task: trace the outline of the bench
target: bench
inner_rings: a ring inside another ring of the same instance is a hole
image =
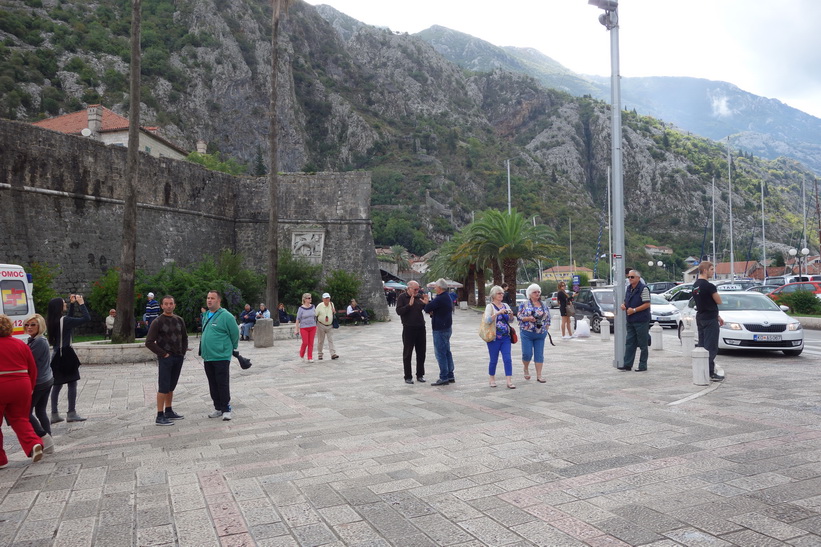
[[[351,320],[349,319],[345,310],[337,310],[336,314],[336,318],[338,321],[340,325],[347,324],[345,325],[352,324]]]

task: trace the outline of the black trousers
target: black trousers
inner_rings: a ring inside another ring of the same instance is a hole
[[[204,361],[204,369],[209,385],[210,395],[213,401],[215,409],[220,411],[227,412],[231,410],[230,404],[230,386],[229,382],[230,378],[229,371],[230,360],[224,361]]]
[[[405,380],[413,378],[411,363],[413,351],[416,350],[416,378],[423,377],[425,373],[426,339],[426,330],[424,326],[419,327],[403,326],[403,354],[404,376]]]

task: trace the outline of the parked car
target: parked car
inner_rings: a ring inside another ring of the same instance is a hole
[[[779,285],[757,285],[746,290],[754,292],[758,292],[765,295],[769,295],[771,292],[779,287]]]
[[[601,323],[602,319],[607,319],[610,323],[610,330],[613,331],[615,293],[612,287],[600,288],[584,287],[579,290],[574,299],[574,304],[576,312],[576,318],[587,317],[592,332],[597,333],[601,332]]]
[[[687,284],[683,284],[673,288],[660,295],[673,305],[680,310],[687,306],[692,294],[693,284],[689,283]]]
[[[663,327],[674,328],[678,327],[681,318],[679,309],[661,296],[657,294],[651,294],[651,324],[657,322]]]
[[[764,294],[748,291],[719,291],[722,301],[719,307],[719,313],[724,322],[719,335],[719,350],[757,350],[780,351],[789,356],[797,356],[802,353],[804,345],[803,329],[799,321],[787,315],[785,310]],[[696,308],[694,298],[682,311],[682,317],[679,327],[679,335],[684,328],[685,321],[695,323]]]
[[[546,299],[546,303],[548,304],[550,308],[559,308],[558,292],[552,292]]]
[[[649,283],[647,285],[651,293],[656,294],[660,294],[664,292],[677,286],[679,284],[676,282],[655,282]]]
[[[784,295],[800,291],[807,291],[815,293],[817,296],[821,297],[821,282],[814,282],[809,281],[805,282],[799,282],[786,284],[775,289],[768,295],[776,302]]]
[[[810,278],[807,276],[789,275],[784,275],[780,276],[776,276],[766,277],[763,284],[772,284],[780,286],[791,283],[805,281],[810,281]]]

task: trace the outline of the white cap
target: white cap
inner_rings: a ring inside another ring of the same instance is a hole
[[[327,293],[323,293],[322,296],[323,299],[328,298],[330,298],[331,297],[329,293],[325,292]]]
[[[153,292],[149,292],[147,295],[147,296],[149,299],[153,299],[155,295],[154,294]]]

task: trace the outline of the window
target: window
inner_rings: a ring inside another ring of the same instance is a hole
[[[0,296],[2,297],[3,311],[6,315],[26,315],[30,312],[30,308],[25,287],[23,282],[19,280],[5,280],[0,282]]]

